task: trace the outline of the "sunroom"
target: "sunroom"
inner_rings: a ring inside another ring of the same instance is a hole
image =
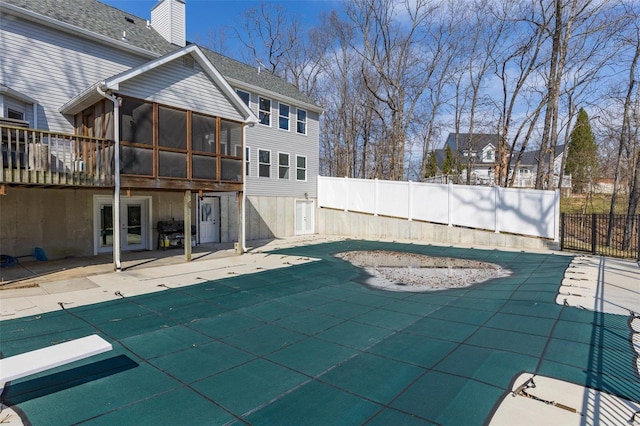
[[[245,127],[258,121],[196,45],[191,45],[177,51],[97,83],[65,104],[59,111],[73,118],[76,135],[92,139],[113,141],[113,147],[105,149],[103,155],[95,158],[108,157],[113,165],[113,195],[97,194],[93,195],[94,227],[94,253],[113,250],[115,267],[119,268],[121,250],[160,248],[160,222],[179,220],[183,230],[185,256],[190,259],[192,221],[200,216],[192,210],[192,201],[202,199],[204,193],[235,193],[237,197],[237,235],[240,248],[244,246],[243,218],[244,190],[244,163]],[[179,192],[184,195],[182,209],[163,209],[167,199],[175,200]],[[87,170],[95,166],[85,161],[82,166]]]

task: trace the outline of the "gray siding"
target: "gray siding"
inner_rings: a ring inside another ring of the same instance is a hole
[[[18,18],[12,19],[3,18],[0,27],[0,51],[2,55],[0,62],[0,82],[17,91],[39,101],[38,127],[46,130],[66,132],[73,132],[73,118],[64,116],[57,111],[63,104],[95,83],[147,61],[146,59],[76,36],[31,23]]]
[[[237,121],[244,121],[242,116],[229,99],[220,89],[202,70],[198,65],[194,64],[192,68],[184,65],[183,58],[179,58],[167,64],[163,65],[120,84],[120,93],[131,96],[181,108],[210,114]]]
[[[250,148],[250,160],[249,175],[246,179],[247,195],[272,196],[283,196],[304,198],[306,193],[309,198],[315,198],[317,193],[317,178],[319,171],[319,117],[317,113],[307,110],[307,134],[303,135],[296,132],[296,125],[297,107],[285,101],[290,108],[290,119],[289,132],[278,128],[279,103],[277,99],[270,98],[271,102],[271,126],[257,124],[253,127],[247,128],[245,144]],[[271,150],[271,178],[258,177],[258,149]],[[289,179],[285,180],[278,177],[278,153],[288,153],[290,166]],[[296,155],[307,157],[307,182],[296,180]],[[252,93],[250,107],[258,117],[258,107],[259,95]]]

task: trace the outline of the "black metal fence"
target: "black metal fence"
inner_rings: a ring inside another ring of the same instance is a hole
[[[640,215],[631,216],[623,215],[595,214],[575,214],[561,213],[561,250],[571,250],[587,252],[594,254],[614,257],[635,259],[640,260]]]

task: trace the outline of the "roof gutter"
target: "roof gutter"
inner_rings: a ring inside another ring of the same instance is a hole
[[[253,85],[229,76],[225,76],[226,80],[237,88],[247,90],[257,94],[261,94],[271,98],[275,98],[281,100],[286,101],[293,105],[299,106],[311,111],[316,112],[320,114],[324,113],[325,109],[319,106],[306,102],[301,101],[279,93],[268,90],[258,86]]]
[[[121,261],[121,238],[120,233],[121,229],[120,206],[120,123],[119,110],[122,99],[116,96],[110,91],[106,87],[105,83],[103,82],[97,85],[96,89],[99,94],[113,102],[114,107],[113,111],[114,117],[113,121],[114,125],[114,172],[114,201],[112,213],[113,217],[113,256],[114,268],[117,272],[122,270]]]

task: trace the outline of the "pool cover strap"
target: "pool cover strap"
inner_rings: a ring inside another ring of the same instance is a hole
[[[527,393],[527,389],[532,389],[537,387],[534,381],[535,376],[533,376],[524,383],[517,388],[512,392],[512,396],[522,396],[550,405],[566,410],[570,412],[578,414],[583,417],[583,414],[578,411],[578,410],[572,407],[553,401],[544,399],[536,396],[528,392]]]

